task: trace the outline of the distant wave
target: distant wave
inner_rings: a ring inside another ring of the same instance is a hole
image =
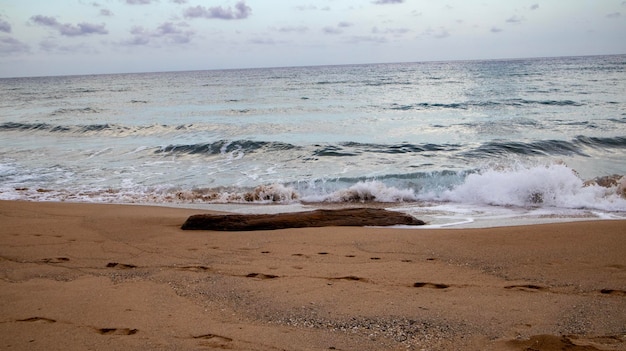
[[[74,114],[97,113],[101,112],[101,111],[95,108],[90,107],[87,107],[83,108],[64,108],[58,109],[51,113],[52,116],[67,114]]]
[[[455,151],[460,149],[462,145],[454,144],[413,144],[409,143],[393,144],[378,144],[368,143],[347,142],[334,145],[316,145],[317,148],[314,152],[314,156],[355,156],[360,154],[369,153],[401,154],[426,152],[447,151]]]
[[[389,109],[394,110],[415,110],[438,109],[463,109],[491,107],[502,106],[519,107],[527,105],[567,106],[583,106],[583,103],[570,100],[537,100],[515,99],[507,99],[509,100],[495,101],[472,101],[453,103],[432,103],[426,102],[406,105],[402,105],[395,103],[390,105]]]
[[[291,144],[279,142],[270,142],[247,140],[227,141],[229,140],[221,140],[211,143],[204,143],[185,145],[171,145],[159,148],[154,152],[157,154],[206,154],[210,155],[223,154],[238,151],[245,152],[243,153],[253,152],[260,149],[265,149],[269,151],[275,151],[297,149],[298,147]]]
[[[0,124],[0,132],[5,131],[38,132],[61,133],[67,133],[82,134],[98,132],[105,133],[115,136],[117,134],[124,136],[135,134],[155,133],[177,131],[192,128],[192,125],[174,125],[170,126],[164,125],[132,126],[106,123],[102,124],[74,125],[57,125],[46,123],[31,123],[7,122]]]
[[[582,136],[578,136],[574,141],[575,144],[589,146],[589,147],[610,148],[626,148],[626,136],[609,138],[592,137]]]
[[[485,143],[474,149],[463,152],[463,156],[470,157],[490,157],[498,155],[507,155],[511,154],[524,155],[573,155],[588,156],[582,147],[588,147],[605,149],[610,148],[626,148],[626,137],[601,138],[597,137],[578,136],[573,141],[551,140],[543,140],[531,142],[496,141]]]
[[[211,155],[236,151],[249,152],[257,151],[262,149],[267,152],[276,152],[296,150],[308,151],[310,157],[352,157],[370,154],[446,153],[466,158],[484,158],[496,156],[519,155],[530,156],[571,155],[588,156],[588,149],[626,149],[626,136],[606,137],[597,137],[580,135],[572,140],[539,140],[531,141],[495,140],[477,145],[467,144],[404,143],[390,144],[352,142],[352,141],[329,144],[296,145],[279,141],[235,140],[221,140],[188,144],[174,144],[163,146],[154,146],[156,154],[206,154]],[[211,130],[210,126],[188,124],[182,125],[156,125],[134,126],[114,124],[58,125],[46,123],[31,123],[8,122],[0,124],[0,132],[54,133],[84,135],[102,134],[114,137],[120,137],[136,135],[157,135],[177,132],[181,133],[206,130]]]

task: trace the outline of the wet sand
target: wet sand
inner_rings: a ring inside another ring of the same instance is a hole
[[[200,350],[205,349],[266,350],[626,350],[626,221],[595,221],[481,229],[400,229],[349,227],[304,228],[246,232],[184,231],[179,228],[188,216],[204,211],[160,207],[0,201],[0,350],[86,350]]]

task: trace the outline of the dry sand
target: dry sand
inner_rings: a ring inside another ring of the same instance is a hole
[[[484,229],[396,229],[345,227],[309,228],[248,232],[181,231],[179,227],[189,215],[203,213],[198,210],[137,206],[12,202],[0,202],[0,350],[203,350],[207,349],[268,350],[626,350],[626,221],[584,222]]]

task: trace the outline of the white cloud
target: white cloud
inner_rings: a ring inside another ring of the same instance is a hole
[[[515,15],[506,20],[507,23],[522,23],[520,22],[524,21],[524,17],[519,17]]]
[[[78,36],[82,36],[94,34],[99,34],[101,35],[108,34],[104,23],[100,24],[94,24],[85,22],[74,25],[67,23],[63,24],[58,22],[55,18],[46,16],[37,15],[32,17],[31,16],[31,21],[37,24],[55,29],[62,35],[71,37]]]
[[[231,20],[244,19],[250,16],[252,11],[250,7],[246,5],[244,1],[240,1],[235,5],[235,9],[231,8],[224,8],[220,6],[207,8],[199,5],[194,7],[189,7],[184,13],[185,18],[199,18],[216,19]]]
[[[131,46],[143,46],[151,44],[159,45],[162,44],[187,44],[192,40],[196,33],[191,30],[184,30],[180,27],[187,27],[184,23],[175,24],[171,22],[164,22],[156,27],[154,30],[149,30],[141,26],[137,26],[132,28],[130,33],[133,35],[132,39],[124,41],[123,44]]]
[[[300,33],[304,33],[308,31],[309,29],[308,27],[304,26],[283,26],[285,27],[276,28],[273,30],[284,33],[294,33],[292,32]]]
[[[30,51],[30,47],[26,44],[14,38],[8,37],[0,37],[0,54],[4,55],[7,54],[25,53]]]
[[[0,32],[11,33],[11,31],[12,29],[10,24],[6,21],[2,19],[0,19]]]
[[[135,5],[144,5],[151,4],[153,0],[126,0],[127,5],[128,4]]]
[[[325,34],[328,34],[335,35],[343,33],[344,32],[340,29],[336,27],[330,26],[325,26],[327,27],[323,27],[322,30]]]

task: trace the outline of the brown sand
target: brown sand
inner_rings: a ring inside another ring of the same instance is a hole
[[[0,202],[0,350],[196,350],[211,349],[260,350],[626,350],[626,221],[607,221],[481,229],[445,230],[342,227],[309,228],[248,232],[183,231],[178,229],[188,216],[202,212],[197,210],[134,206],[12,202]]]

